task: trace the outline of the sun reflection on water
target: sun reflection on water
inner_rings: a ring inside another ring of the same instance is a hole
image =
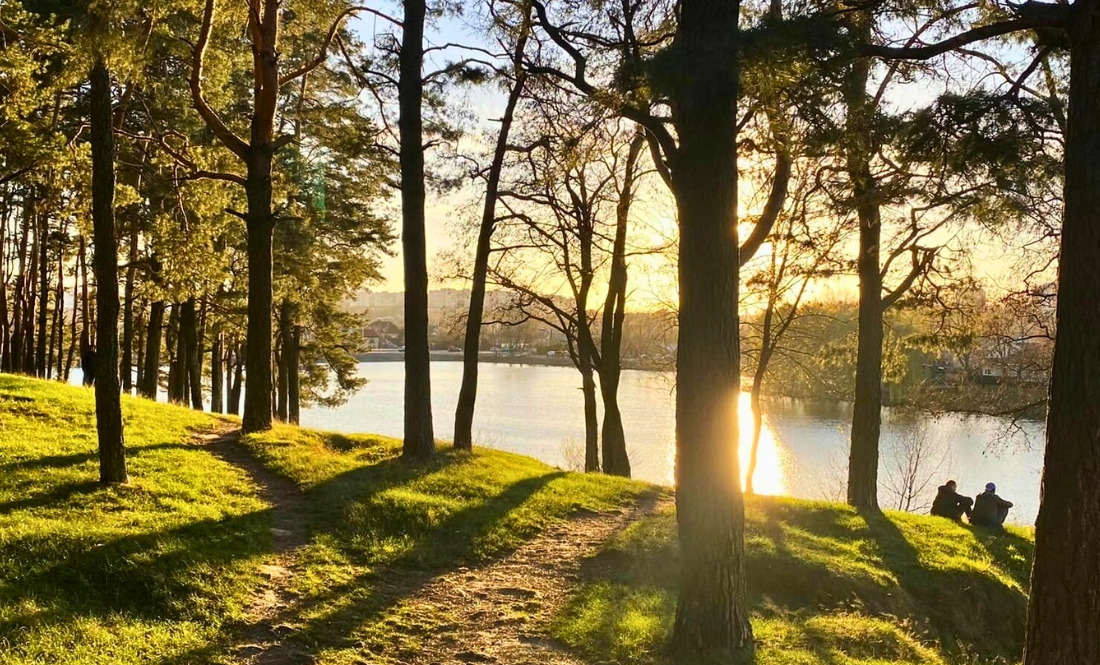
[[[756,494],[777,495],[786,494],[783,452],[777,440],[766,412],[763,417],[756,469],[754,475],[754,490]],[[740,396],[738,407],[739,435],[739,459],[743,488],[744,486],[751,454],[753,423],[750,394],[742,392]]]

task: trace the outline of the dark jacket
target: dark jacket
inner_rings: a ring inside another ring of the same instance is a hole
[[[972,500],[968,497],[962,496],[948,486],[939,486],[937,495],[932,505],[931,514],[937,516],[945,517],[950,519],[959,520],[963,514],[969,514],[972,503]]]
[[[994,493],[986,491],[977,496],[974,505],[971,521],[975,523],[995,525],[1003,524],[1009,509],[1014,505],[1010,502],[1003,499]]]

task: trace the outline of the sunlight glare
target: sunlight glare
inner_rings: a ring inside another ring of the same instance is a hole
[[[756,470],[754,476],[754,489],[756,494],[771,495],[785,495],[783,452],[780,448],[766,412],[763,419]],[[738,407],[739,437],[739,461],[742,478],[742,487],[744,487],[751,451],[753,424],[750,393],[741,392]]]

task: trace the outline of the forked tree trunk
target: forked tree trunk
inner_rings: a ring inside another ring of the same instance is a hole
[[[403,0],[404,18],[399,59],[399,83],[398,87],[402,218],[402,242],[405,284],[404,306],[405,314],[405,410],[403,456],[407,458],[426,459],[434,455],[435,447],[432,415],[428,327],[428,285],[425,222],[424,154],[422,124],[422,104],[423,88],[422,71],[424,27],[426,8],[426,0]]]
[[[612,260],[607,293],[605,300],[601,333],[599,374],[601,394],[604,406],[604,417],[602,431],[602,464],[604,473],[629,477],[631,472],[621,414],[618,403],[618,391],[621,374],[621,348],[625,315],[625,303],[627,286],[626,241],[638,157],[644,145],[645,135],[639,131],[631,141],[624,170],[623,185],[620,192],[616,212],[616,228],[612,252]]]
[[[878,510],[878,480],[881,397],[883,324],[882,281],[879,256],[881,229],[880,211],[874,178],[870,169],[870,160],[873,156],[872,135],[873,107],[867,92],[871,63],[868,58],[855,60],[847,76],[844,93],[848,116],[845,132],[847,169],[859,221],[859,254],[857,260],[859,283],[858,333],[855,389],[848,475],[847,501],[857,508]],[[859,37],[870,43],[870,18],[866,12],[852,12],[848,19]]]
[[[739,253],[737,231],[736,111],[738,94],[737,44],[739,3],[735,0],[683,0],[675,44],[679,57],[679,74],[673,93],[680,144],[672,175],[680,232],[679,267],[679,329],[676,388],[677,482],[676,504],[681,552],[680,594],[673,629],[673,646],[683,654],[723,652],[735,661],[751,662],[753,645],[745,580],[744,508],[739,479],[737,445],[740,374],[738,315]]]
[[[1071,67],[1065,157],[1064,221],[1062,226],[1056,318],[1057,327],[1050,392],[1041,502],[1036,524],[1034,567],[1032,571],[1024,665],[1088,665],[1100,662],[1100,484],[1100,344],[1100,222],[1100,70],[1100,1],[1076,0],[1073,24],[1069,28]]]
[[[472,450],[472,435],[478,382],[480,339],[483,318],[489,258],[496,218],[496,207],[502,170],[515,110],[524,89],[527,74],[522,62],[530,27],[530,4],[527,9],[513,52],[513,66],[514,80],[508,96],[487,178],[485,198],[476,249],[463,351],[463,373],[456,411],[454,434],[454,447],[463,450]]]
[[[140,395],[156,401],[159,388],[161,350],[165,305],[164,301],[156,301],[151,304],[149,319],[144,362],[143,380],[139,388]]]
[[[117,323],[119,311],[117,249],[115,237],[113,202],[114,194],[114,146],[112,126],[112,105],[110,75],[103,61],[98,59],[91,69],[91,93],[92,196],[95,251],[93,258],[97,284],[97,375],[95,385],[96,418],[100,461],[100,481],[105,484],[126,482],[127,478],[118,368],[118,336]]]

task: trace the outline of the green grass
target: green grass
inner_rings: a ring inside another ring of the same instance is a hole
[[[270,546],[264,507],[240,472],[188,443],[194,432],[212,428],[216,421],[208,415],[129,398],[123,401],[131,484],[107,489],[99,487],[92,391],[41,381],[0,375],[0,649],[1,663],[135,663],[171,657],[215,639],[225,625],[238,617],[256,582],[256,566]]]
[[[774,498],[748,499],[747,569],[758,665],[903,665],[926,663],[1016,663],[1022,650],[1027,587],[1033,544],[1030,533],[1016,529],[999,536],[936,518],[896,513],[868,516],[842,505]],[[552,628],[557,636],[599,662],[639,664],[673,662],[664,652],[675,610],[678,567],[674,514],[671,510],[636,523],[616,537],[599,556],[588,562],[585,582]]]
[[[99,487],[92,391],[0,374],[0,664],[195,664],[232,661],[227,649],[248,625],[247,608],[262,583],[261,565],[272,560],[271,513],[245,473],[192,442],[195,434],[225,424],[212,416],[177,407],[124,398],[130,484],[112,488]],[[299,601],[286,622],[302,631],[295,638],[301,650],[317,655],[317,662],[397,662],[416,653],[418,638],[447,618],[423,615],[408,606],[407,597],[438,574],[503,554],[574,511],[613,508],[652,488],[637,482],[564,473],[528,458],[492,451],[461,454],[447,449],[427,465],[400,462],[398,442],[380,437],[335,435],[282,426],[244,442],[269,469],[295,481],[302,488],[310,532],[294,582]]]
[[[195,434],[225,422],[182,408],[124,398],[131,483],[111,489],[98,486],[92,392],[41,381],[0,375],[0,664],[229,663],[228,649],[247,626],[246,609],[262,583],[261,565],[272,558],[272,515],[245,473],[191,442]],[[282,426],[243,442],[266,467],[298,484],[309,533],[293,579],[294,610],[280,620],[292,628],[293,644],[318,664],[417,663],[421,638],[449,628],[445,609],[429,612],[409,600],[435,577],[506,553],[577,510],[613,509],[656,487],[620,479],[564,473],[529,458],[488,450],[462,454],[445,448],[431,463],[411,464],[399,460],[399,442],[387,438],[330,434]],[[748,501],[748,572],[759,665],[984,665],[1018,663],[1032,541],[1023,530],[997,537],[941,520],[897,514],[869,517],[839,505],[764,498]],[[674,514],[666,512],[631,525],[585,565],[583,580],[567,610],[550,628],[595,663],[661,664],[675,605],[678,565]]]
[[[655,491],[650,485],[614,478],[561,472],[531,458],[482,448],[471,454],[444,448],[430,463],[410,464],[400,460],[400,441],[375,436],[332,434],[279,426],[267,434],[245,438],[246,445],[271,469],[297,482],[305,493],[313,533],[302,559],[306,568],[296,587],[303,608],[295,623],[303,649],[321,651],[320,663],[408,662],[417,658],[417,638],[446,623],[446,616],[427,616],[407,606],[408,597],[438,574],[483,561],[517,547],[547,526],[579,510],[607,510],[628,502],[641,493]]]

